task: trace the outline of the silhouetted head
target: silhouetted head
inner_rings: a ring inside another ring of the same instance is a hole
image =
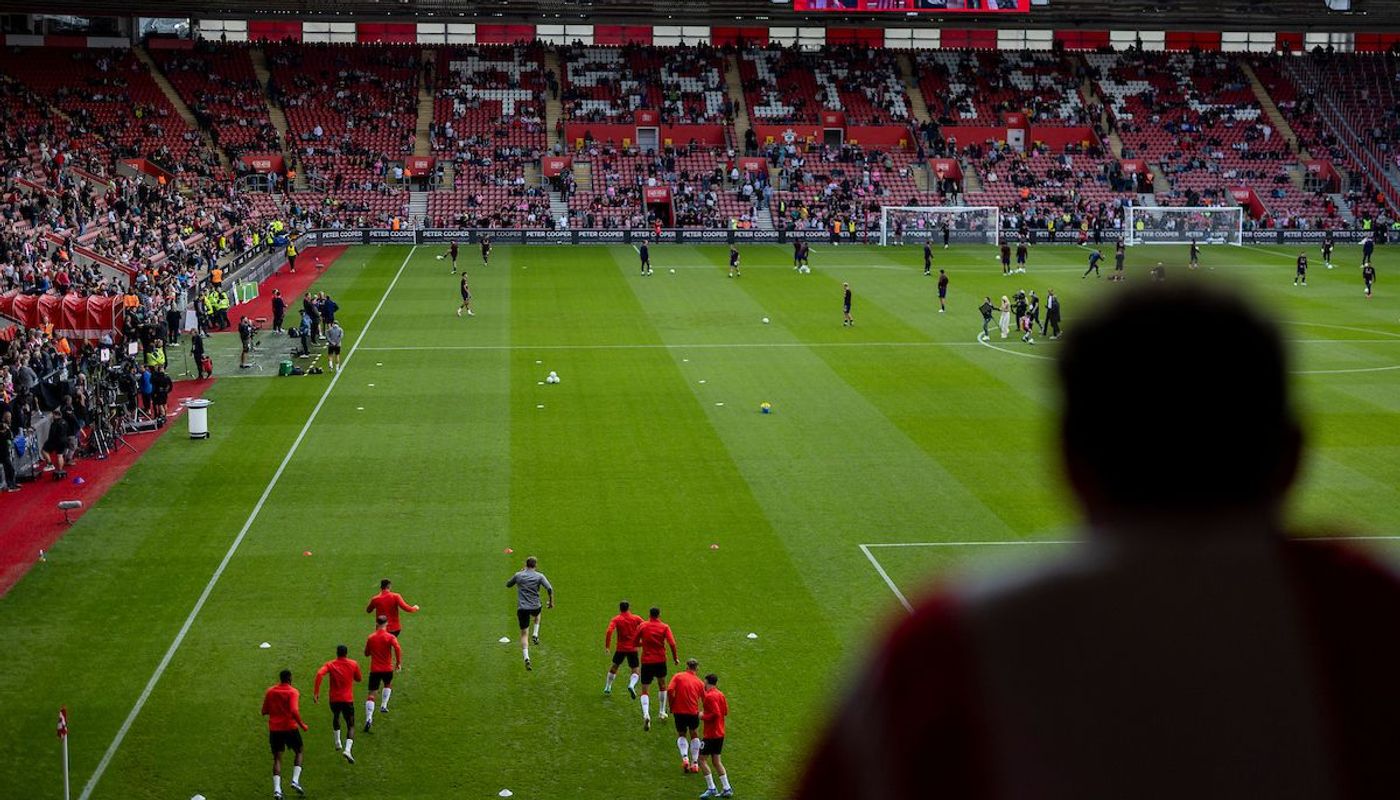
[[[1063,455],[1073,489],[1092,521],[1113,517],[1276,509],[1296,475],[1302,438],[1289,403],[1286,354],[1277,329],[1238,295],[1199,286],[1155,284],[1131,290],[1093,311],[1070,334],[1057,366],[1064,400],[1061,427]]]
[[[343,644],[337,646],[336,651],[337,657],[344,658],[348,656],[348,647]]]
[[[284,684],[290,684],[292,680],[292,673],[290,669],[282,669],[279,674],[279,681]]]
[[[630,603],[624,600],[619,602],[619,612],[625,612],[629,611],[630,607]]]
[[[649,617],[654,620],[659,619],[661,612],[660,607],[652,607],[649,611]]]

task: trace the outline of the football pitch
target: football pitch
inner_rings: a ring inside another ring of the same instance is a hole
[[[307,724],[304,782],[309,798],[426,798],[682,798],[700,795],[703,779],[682,773],[669,720],[643,733],[638,705],[621,688],[605,698],[603,631],[619,600],[662,608],[685,657],[718,674],[731,706],[725,758],[737,797],[778,798],[792,785],[808,744],[876,635],[931,583],[1053,559],[1074,534],[1072,509],[1056,468],[1052,367],[1057,341],[978,340],[982,296],[1055,289],[1070,332],[1089,303],[1119,287],[1082,274],[1088,251],[1070,246],[1033,248],[1029,273],[1003,278],[991,247],[960,247],[934,254],[951,279],[948,313],[938,313],[934,278],[924,278],[919,248],[813,247],[811,275],[795,274],[786,245],[743,246],[743,277],[726,278],[727,247],[653,246],[654,276],[641,277],[632,247],[496,247],[489,267],[464,246],[477,316],[457,317],[458,284],[436,247],[352,248],[317,283],[340,302],[346,366],[339,374],[220,381],[210,390],[212,439],[193,443],[178,429],[162,439],[0,603],[9,651],[1,690],[0,797],[62,797],[56,709],[69,708],[74,798],[254,798],[271,794],[262,694],[284,666],[293,669]],[[1338,247],[1338,268],[1326,271],[1314,246],[1309,287],[1291,285],[1296,248],[1206,247],[1197,279],[1238,285],[1278,319],[1292,347],[1298,400],[1312,447],[1290,517],[1313,535],[1364,536],[1389,556],[1400,493],[1400,282],[1397,252],[1379,249],[1377,297],[1363,298],[1358,249]],[[311,703],[312,675],[342,642],[358,657],[373,623],[363,609],[383,576],[423,611],[404,617],[405,669],[396,681],[392,711],[358,736],[353,767],[333,753],[327,702]],[[526,673],[516,641],[515,594],[503,584],[530,554],[558,591]],[[1163,414],[1211,414],[1210,408],[1126,408],[1107,395],[1101,412],[1121,425],[1123,446]],[[1171,280],[1187,280],[1185,247],[1134,247],[1127,256],[1130,282],[1165,261]],[[841,326],[841,282],[853,286],[855,327]]]

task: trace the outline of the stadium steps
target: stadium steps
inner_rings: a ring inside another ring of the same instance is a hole
[[[1100,115],[1097,121],[1100,129],[1107,133],[1107,142],[1113,155],[1120,160],[1123,158],[1124,147],[1121,136],[1110,126],[1107,106],[1095,90],[1093,81],[1087,77],[1079,87],[1081,98],[1086,107],[1097,104],[1100,108]]]
[[[771,214],[771,210],[767,207],[759,207],[756,214],[755,223],[758,230],[763,230],[768,231],[775,230],[774,222]]]
[[[916,123],[925,123],[931,121],[931,116],[921,90],[918,85],[917,76],[910,53],[898,53],[897,58],[902,80],[908,97],[910,112]],[[921,191],[926,191],[928,187],[921,187]]]
[[[1138,205],[1145,207],[1158,207],[1159,205],[1154,194],[1144,193],[1139,193],[1137,196]]]
[[[408,215],[411,220],[425,220],[428,213],[428,198],[429,192],[425,191],[411,191],[409,194]]]
[[[262,90],[270,121],[277,132],[282,145],[282,154],[286,167],[290,169],[296,168],[288,148],[289,136],[289,127],[284,111],[272,101],[268,91],[271,76],[264,51],[259,47],[249,49],[249,56],[252,63],[255,76]],[[293,188],[297,191],[307,191],[309,187],[303,170],[297,168]]]
[[[1240,70],[1246,77],[1258,102],[1276,133],[1284,138],[1289,144],[1289,149],[1296,153],[1301,160],[1311,160],[1311,156],[1307,150],[1299,145],[1297,135],[1283,115],[1249,63],[1241,59],[1239,63]],[[1301,180],[1296,180],[1294,184],[1301,188]]]
[[[569,209],[567,200],[563,197],[562,193],[550,190],[549,195],[550,200],[549,202],[551,215],[556,221],[562,218],[567,218]]]
[[[450,189],[455,188],[455,163],[450,159],[446,159],[441,163],[442,171],[441,188]]]
[[[538,162],[526,162],[523,167],[523,175],[526,186],[543,186],[545,183],[542,178]]]
[[[959,163],[963,177],[963,194],[982,192],[982,185],[980,181],[980,177],[977,173],[971,162],[964,159],[959,159]]]
[[[562,154],[572,149],[564,144],[560,125],[563,115],[562,102],[547,89],[544,93],[545,101],[545,123],[548,149],[552,152]],[[558,80],[562,80],[562,71],[557,52],[553,47],[545,49],[545,67],[547,72],[552,72]]]
[[[414,156],[430,156],[432,151],[429,129],[434,119],[434,98],[433,91],[421,79],[421,68],[418,86],[418,100],[414,150]],[[435,64],[437,60],[436,50],[424,50],[421,54],[421,60],[425,63]]]
[[[1169,194],[1172,190],[1171,184],[1165,173],[1164,165],[1159,163],[1149,165],[1153,172],[1153,188],[1154,194]]]
[[[581,193],[589,193],[593,191],[591,162],[585,161],[574,161],[572,167],[572,171],[577,189]]]
[[[153,80],[180,117],[191,130],[199,132],[205,144],[216,154],[223,169],[231,172],[230,160],[222,148],[216,146],[209,132],[200,125],[190,109],[142,45],[135,45],[132,49],[133,54],[143,63]]]
[[[725,56],[725,74],[726,90],[734,105],[734,132],[738,146],[735,151],[743,152],[743,145],[752,126],[743,89],[739,68],[739,55],[732,53]]]
[[[1357,221],[1344,195],[1340,193],[1334,193],[1326,195],[1336,207],[1338,216],[1349,226],[1354,226]]]

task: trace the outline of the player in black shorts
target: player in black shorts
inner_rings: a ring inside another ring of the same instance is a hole
[[[1011,273],[1011,250],[1010,245],[1004,242],[1000,245],[999,252],[999,258],[1003,275],[1007,275]]]
[[[923,256],[924,270],[923,274],[926,276],[931,276],[933,260],[931,244],[926,241],[923,248]]]
[[[459,250],[459,243],[455,240],[451,242],[449,249],[446,254],[451,259],[451,270],[450,274],[457,274],[457,265]]]
[[[471,295],[469,285],[468,276],[464,272],[461,277],[460,286],[461,303],[456,314],[460,317],[465,309],[467,316],[474,316],[474,312],[471,307]]]
[[[1300,253],[1297,259],[1295,277],[1293,283],[1296,286],[1300,284],[1305,287],[1307,286],[1307,278],[1308,260],[1305,253]]]
[[[937,286],[939,302],[940,304],[939,313],[945,313],[946,309],[946,299],[949,280],[944,270],[940,269]]]
[[[1372,295],[1372,287],[1375,280],[1375,270],[1372,264],[1368,263],[1362,267],[1362,275],[1365,286],[1365,296],[1369,299]]]
[[[1199,268],[1200,249],[1196,240],[1192,239],[1190,244],[1189,257],[1189,268],[1193,270]]]
[[[950,225],[945,221],[942,225],[942,241],[944,249],[948,249],[950,240]]]
[[[740,260],[739,252],[736,246],[731,245],[729,253],[729,266],[728,277],[740,277],[741,273],[739,268]]]
[[[799,270],[802,262],[802,241],[796,238],[793,242],[793,266],[794,270]]]
[[[489,235],[483,237],[480,244],[482,261],[483,265],[484,266],[488,265],[491,249],[491,240]]]
[[[1334,238],[1332,232],[1329,230],[1325,232],[1321,248],[1324,264],[1327,269],[1333,269],[1332,256],[1334,245]]]
[[[644,241],[638,247],[641,271],[641,275],[646,276],[650,276],[653,272],[650,260],[650,256],[648,244]]]
[[[1028,244],[1024,235],[1018,243],[1016,250],[1016,257],[1017,271],[1021,273],[1025,273],[1028,256]]]
[[[843,283],[843,307],[844,311],[843,320],[843,326],[849,327],[853,327],[854,321],[851,313],[853,296],[849,283]]]
[[[800,264],[799,271],[805,273],[810,272],[810,266],[809,262],[810,256],[810,242],[804,238],[799,241],[799,256]]]
[[[1125,243],[1120,238],[1115,245],[1115,260],[1114,273],[1111,277],[1111,280],[1118,281],[1122,281],[1124,276],[1123,272],[1125,259]]]

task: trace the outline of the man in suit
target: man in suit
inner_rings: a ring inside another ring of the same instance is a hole
[[[1061,308],[1058,296],[1050,288],[1045,301],[1045,318],[1042,328],[1042,335],[1046,333],[1047,329],[1054,330],[1051,339],[1058,339],[1060,335]]]

